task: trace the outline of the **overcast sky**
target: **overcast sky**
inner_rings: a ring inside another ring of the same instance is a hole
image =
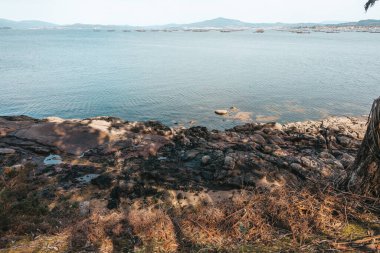
[[[351,21],[363,19],[380,19],[380,2],[366,14],[363,7],[366,0],[0,0],[0,18],[16,20],[42,20],[61,24],[82,23],[148,25],[172,23],[186,23],[219,17],[238,19],[249,22],[310,22],[333,21]]]

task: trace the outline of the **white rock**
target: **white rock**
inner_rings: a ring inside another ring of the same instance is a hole
[[[76,178],[76,179],[79,183],[86,184],[90,183],[92,179],[94,179],[100,176],[99,174],[89,174],[85,175],[81,177]]]
[[[44,164],[47,165],[58,165],[62,163],[62,158],[58,155],[50,155],[44,159]]]
[[[282,131],[283,127],[281,124],[277,123],[275,123],[272,128],[275,130],[277,130]]]

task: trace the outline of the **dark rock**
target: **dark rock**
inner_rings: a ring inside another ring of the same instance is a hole
[[[354,163],[355,159],[356,158],[348,154],[344,153],[340,161],[341,163],[344,167],[344,168],[348,168],[350,165]]]
[[[348,137],[344,136],[337,136],[336,138],[339,144],[345,147],[348,147],[350,145],[351,141],[352,140]]]
[[[111,187],[113,178],[112,178],[110,174],[103,174],[91,180],[91,183],[99,187],[99,189],[106,189],[110,187]]]
[[[206,127],[202,127],[198,126],[196,127],[192,127],[186,130],[185,131],[185,135],[191,137],[204,138],[202,139],[208,140],[210,136],[210,134]]]
[[[264,137],[259,134],[253,134],[255,135],[251,136],[252,141],[253,141],[259,144],[266,144],[266,141]]]
[[[237,188],[241,188],[243,185],[244,179],[243,181],[242,177],[236,176],[235,177],[229,178],[226,180],[226,184],[232,187]]]
[[[238,151],[252,151],[255,149],[251,146],[253,145],[247,144],[239,144],[241,143],[234,145],[232,148],[233,150]]]
[[[214,179],[214,176],[212,172],[206,171],[202,171],[201,174],[202,177],[206,180],[210,181]]]
[[[224,168],[226,168],[228,170],[233,170],[235,166],[235,160],[234,158],[230,156],[226,156],[224,160]]]

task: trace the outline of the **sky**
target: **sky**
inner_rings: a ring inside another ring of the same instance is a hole
[[[355,21],[365,19],[380,19],[380,2],[365,14],[364,8],[365,0],[237,0],[0,0],[0,18],[15,20],[39,20],[62,24],[84,23],[95,24],[106,24],[153,25],[158,25],[172,23],[188,23],[221,17],[236,19],[252,23],[267,22],[285,22],[289,23],[306,22],[341,21]]]

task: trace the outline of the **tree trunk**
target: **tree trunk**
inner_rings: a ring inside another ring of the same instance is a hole
[[[380,197],[380,97],[374,101],[369,117],[367,130],[364,138],[354,163],[351,167],[348,177],[345,183],[348,190],[357,194],[374,197]]]

